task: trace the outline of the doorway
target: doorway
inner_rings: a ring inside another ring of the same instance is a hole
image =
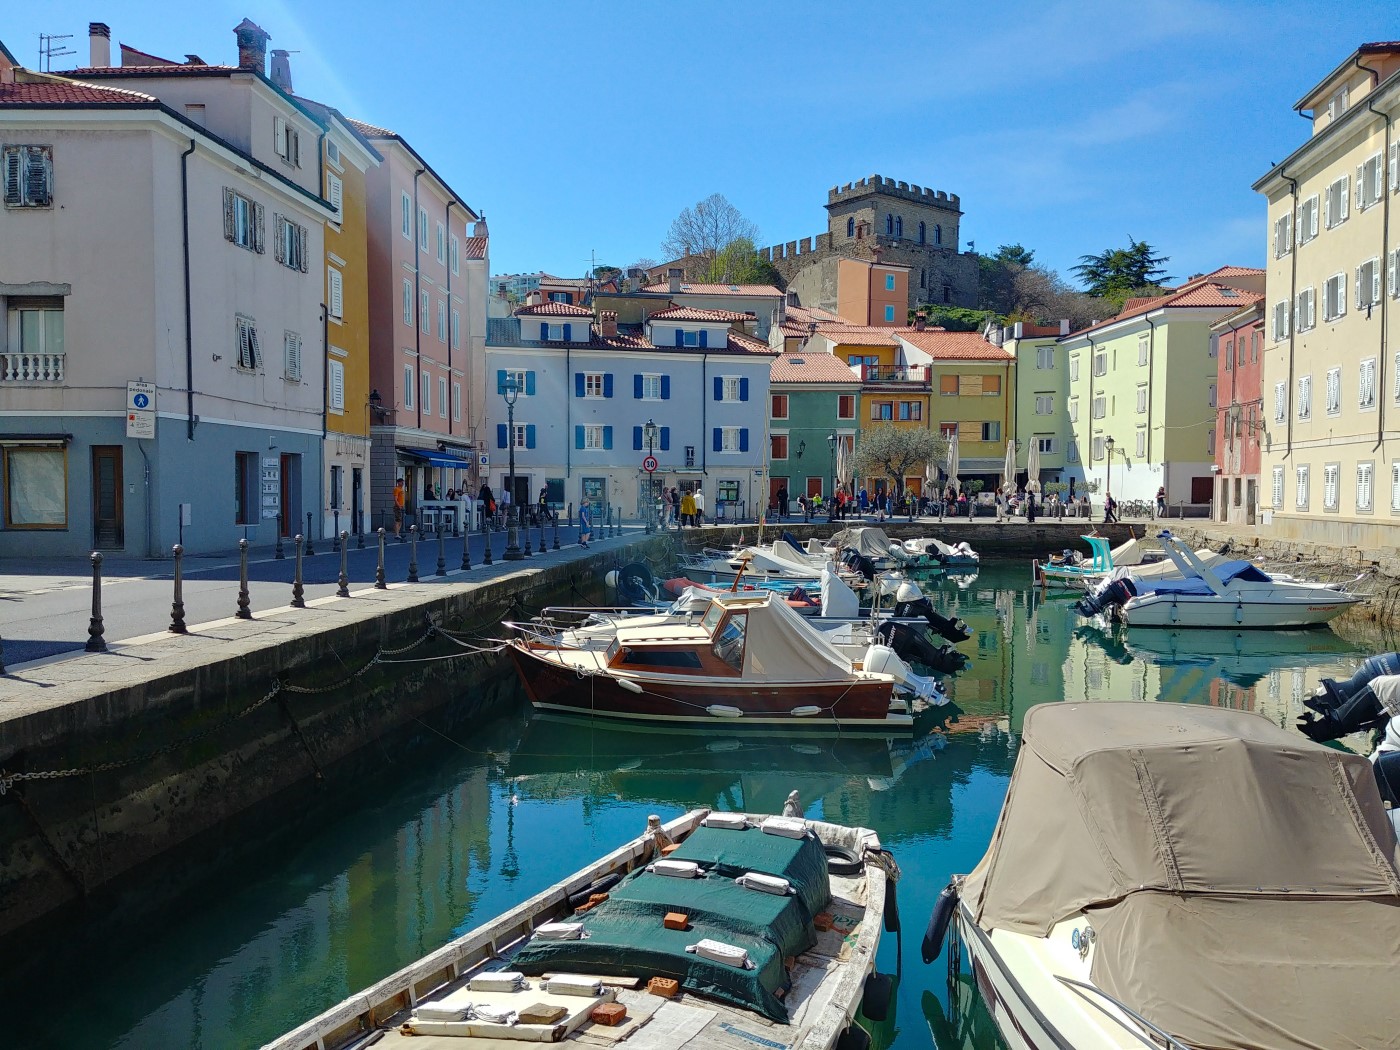
[[[607,502],[607,479],[598,477],[583,477],[581,483],[582,501],[589,504],[593,523],[601,526]]]
[[[806,480],[806,494],[809,498],[817,496],[822,494],[824,478],[820,477],[808,477]]]
[[[123,450],[121,446],[93,446],[91,451],[92,461],[92,480],[93,546],[99,550],[119,550],[124,548],[123,479],[122,458]]]
[[[301,514],[301,454],[282,453],[281,458],[281,491],[280,495],[282,511],[282,536],[289,537],[302,531],[300,524]]]
[[[1251,478],[1246,480],[1246,524],[1251,525],[1256,524],[1257,497],[1257,488],[1258,484],[1255,479]]]
[[[352,467],[352,476],[351,509],[353,529],[362,534],[365,530],[363,493],[363,468]]]
[[[1192,477],[1191,482],[1191,504],[1207,504],[1211,502],[1215,485],[1214,478],[1209,475]]]

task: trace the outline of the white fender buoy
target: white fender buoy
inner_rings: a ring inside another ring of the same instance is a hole
[[[710,716],[729,718],[738,718],[742,717],[743,713],[739,708],[727,705],[722,705],[716,704],[707,706],[706,711]]]

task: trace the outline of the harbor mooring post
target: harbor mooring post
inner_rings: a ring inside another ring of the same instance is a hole
[[[447,575],[445,552],[445,524],[440,518],[436,526],[438,554],[437,563],[435,571],[435,575],[440,577]]]
[[[236,618],[245,619],[251,619],[249,586],[248,581],[248,554],[249,544],[246,539],[241,539],[239,543],[240,561],[240,584],[237,602]]]
[[[382,590],[387,589],[385,570],[385,553],[386,529],[382,526],[377,529],[378,545],[378,560],[374,588]]]
[[[338,580],[337,597],[350,597],[348,586],[348,568],[347,563],[349,546],[348,542],[349,534],[343,530],[339,535],[340,566]]]
[[[290,606],[297,608],[305,608],[303,577],[303,548],[304,538],[300,533],[294,537],[295,557],[295,565],[292,595]]]
[[[312,513],[308,511],[307,516],[308,523],[305,538],[305,553],[307,557],[315,556],[314,543],[314,537],[312,531]]]
[[[417,555],[417,548],[419,531],[416,523],[409,528],[410,559],[408,569],[407,583],[419,583]]]
[[[101,570],[103,555],[99,552],[92,552],[91,559],[93,577],[92,588],[92,608],[89,629],[89,639],[84,649],[89,652],[106,652],[107,648],[104,637],[104,627],[101,603],[101,591],[102,579]]]
[[[484,553],[483,560],[483,565],[488,566],[493,565],[493,559],[491,541],[491,526],[489,517],[483,520]]]
[[[176,544],[173,548],[174,561],[173,596],[171,611],[171,622],[168,629],[171,633],[187,634],[183,597],[183,555],[184,549],[181,544]]]

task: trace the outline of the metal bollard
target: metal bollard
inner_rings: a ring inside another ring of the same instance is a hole
[[[489,517],[483,520],[483,528],[484,548],[483,565],[490,566],[493,564],[493,559],[491,543],[491,529]]]
[[[445,552],[445,530],[443,522],[439,520],[436,530],[437,536],[438,555],[437,564],[435,571],[435,575],[440,577],[447,575]]]
[[[315,556],[314,543],[314,537],[312,531],[312,513],[308,511],[307,516],[308,523],[305,538],[305,553],[307,557]]]
[[[547,548],[545,536],[545,520],[542,513],[539,520],[539,540],[537,549],[540,554],[544,553]]]
[[[171,622],[167,630],[172,633],[184,634],[188,633],[185,621],[185,613],[183,599],[183,545],[177,544],[172,547],[174,562],[173,585],[173,597],[171,609]]]
[[[89,652],[106,652],[107,648],[103,635],[104,628],[101,604],[101,570],[103,555],[99,552],[92,552],[91,559],[93,575],[92,598],[92,609],[89,627],[89,639],[84,648]]]
[[[561,549],[559,538],[559,516],[556,510],[553,516],[553,550],[557,551]]]
[[[521,519],[521,525],[525,538],[525,545],[523,550],[523,554],[526,558],[533,554],[531,546],[530,529],[528,521],[522,512]]]
[[[460,569],[464,571],[471,569],[470,552],[470,529],[469,526],[463,531],[463,549]]]
[[[240,585],[237,603],[236,618],[251,619],[249,586],[248,581],[248,553],[249,545],[247,539],[241,539],[239,543],[240,559]]]
[[[279,509],[276,519],[276,538],[274,554],[274,560],[284,560],[285,556],[282,542],[283,524],[282,512]]]
[[[348,540],[348,532],[343,531],[338,534],[340,558],[340,569],[338,579],[338,588],[336,593],[338,597],[350,597],[347,561],[349,545]]]
[[[333,544],[333,553],[339,553],[343,542],[342,537],[343,535],[339,526],[339,511],[338,508],[333,511],[334,517]]]
[[[576,525],[577,520],[574,514],[574,506],[571,501],[567,506],[568,514],[568,521],[570,525]]]
[[[300,533],[294,537],[295,557],[295,567],[291,605],[295,608],[305,608],[303,577],[303,548],[304,538]]]
[[[387,589],[385,570],[385,553],[386,531],[382,525],[377,531],[378,543],[378,558],[374,588],[382,590]]]
[[[407,583],[419,583],[417,558],[418,526],[414,523],[409,530],[410,559],[408,569]]]
[[[357,549],[361,550],[365,549],[363,526],[363,519],[360,524],[360,528],[357,534]]]

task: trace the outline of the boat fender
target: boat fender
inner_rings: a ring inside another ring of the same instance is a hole
[[[835,1050],[869,1050],[871,1043],[870,1035],[859,1025],[852,1022],[841,1034],[835,1044]]]
[[[596,880],[580,891],[568,896],[568,902],[571,907],[576,907],[587,902],[594,895],[607,892],[621,881],[622,872],[615,872]]]
[[[940,954],[957,907],[958,891],[955,883],[950,882],[940,893],[935,903],[921,946],[921,955],[925,964],[931,964]]]
[[[861,1007],[862,1014],[870,1021],[881,1022],[887,1020],[893,989],[893,982],[890,976],[873,971],[866,977]]]
[[[619,686],[625,690],[639,695],[644,692],[643,686],[629,678],[619,677],[614,679]]]
[[[883,917],[885,932],[899,933],[901,929],[897,898],[897,884],[893,878],[887,878],[885,882]]]
[[[863,868],[863,860],[857,852],[847,847],[835,844],[828,843],[823,845],[827,861],[828,873],[848,877],[861,875]]]
[[[742,710],[737,707],[726,705],[713,704],[706,707],[706,713],[714,717],[735,718],[740,718],[743,714]]]
[[[1244,614],[1242,602],[1238,603],[1235,612],[1235,619],[1237,623],[1242,623],[1244,618]]]

